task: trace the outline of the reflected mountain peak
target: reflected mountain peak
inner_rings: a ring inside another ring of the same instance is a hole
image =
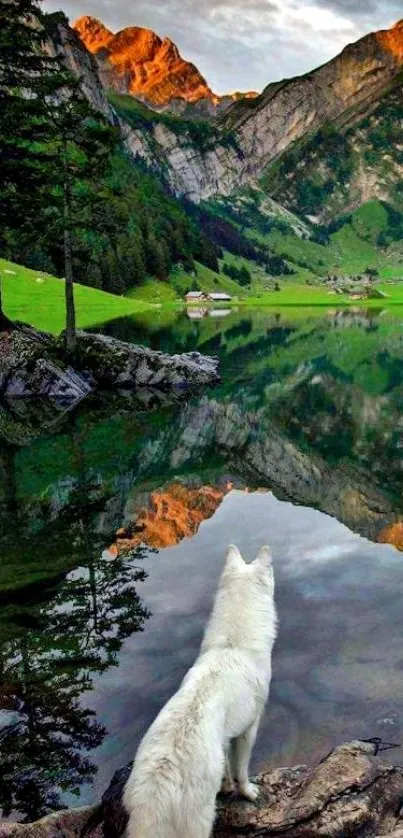
[[[396,523],[388,525],[388,526],[381,530],[377,537],[378,543],[385,544],[390,544],[397,548],[399,551],[403,552],[403,521],[397,521]]]
[[[176,544],[185,538],[191,538],[196,534],[201,524],[215,513],[227,493],[232,490],[234,484],[228,481],[221,488],[209,485],[195,486],[188,486],[182,482],[174,482],[161,489],[153,491],[149,496],[146,506],[139,508],[135,518],[132,522],[117,531],[115,543],[109,549],[110,555],[120,555],[140,544],[144,544],[160,549]]]

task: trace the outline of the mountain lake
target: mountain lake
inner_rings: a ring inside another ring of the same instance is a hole
[[[168,352],[197,350],[220,357],[221,383],[216,387],[174,397],[143,392],[139,397],[106,393],[90,398],[65,416],[53,417],[52,405],[26,401],[0,405],[0,550],[0,807],[3,817],[31,821],[62,805],[83,805],[98,800],[116,770],[131,759],[144,732],[195,658],[229,542],[236,543],[249,561],[264,542],[272,545],[280,632],[274,651],[271,695],[254,752],[253,768],[315,762],[344,740],[378,736],[394,745],[403,742],[403,653],[401,611],[403,592],[403,507],[402,484],[403,458],[403,311],[259,311],[179,312],[161,309],[141,318],[112,321],[97,330]],[[403,747],[390,751],[391,760],[402,763]],[[16,428],[23,428],[18,445],[12,443]]]

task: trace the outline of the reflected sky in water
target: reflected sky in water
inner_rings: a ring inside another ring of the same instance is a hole
[[[319,512],[276,500],[272,494],[249,494],[237,490],[226,497],[213,519],[204,523],[195,537],[147,558],[144,565],[150,574],[141,587],[141,595],[153,615],[144,634],[136,634],[125,642],[120,658],[119,677],[112,671],[107,672],[86,699],[110,732],[96,757],[101,762],[95,787],[104,788],[113,770],[129,760],[144,731],[194,660],[220,573],[226,545],[233,540],[250,560],[264,542],[273,545],[280,629],[274,655],[272,692],[254,754],[254,768],[268,762],[275,765],[312,761],[326,754],[334,743],[347,739],[379,735],[399,743],[403,721],[401,698],[403,691],[403,656],[401,614],[403,587],[402,557],[393,547],[373,544],[356,535],[330,517]],[[399,748],[392,755],[399,762],[403,753]]]

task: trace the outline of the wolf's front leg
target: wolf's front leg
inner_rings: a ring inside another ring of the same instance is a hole
[[[232,774],[231,761],[231,753],[232,743],[229,743],[228,749],[225,753],[225,771],[221,786],[221,794],[229,794],[234,791],[235,787],[233,778]]]
[[[234,749],[234,773],[238,780],[239,788],[239,792],[242,796],[251,801],[255,801],[258,797],[259,791],[258,787],[249,781],[249,764],[252,751],[255,742],[260,721],[260,714],[253,724],[241,735],[235,740]]]

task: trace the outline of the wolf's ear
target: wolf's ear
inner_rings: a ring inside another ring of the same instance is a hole
[[[245,563],[238,549],[235,545],[230,545],[227,550],[225,564],[226,569],[238,569],[244,566]]]
[[[272,563],[272,557],[271,552],[269,546],[265,545],[260,550],[256,558],[253,563],[256,567],[267,568],[271,567]]]

